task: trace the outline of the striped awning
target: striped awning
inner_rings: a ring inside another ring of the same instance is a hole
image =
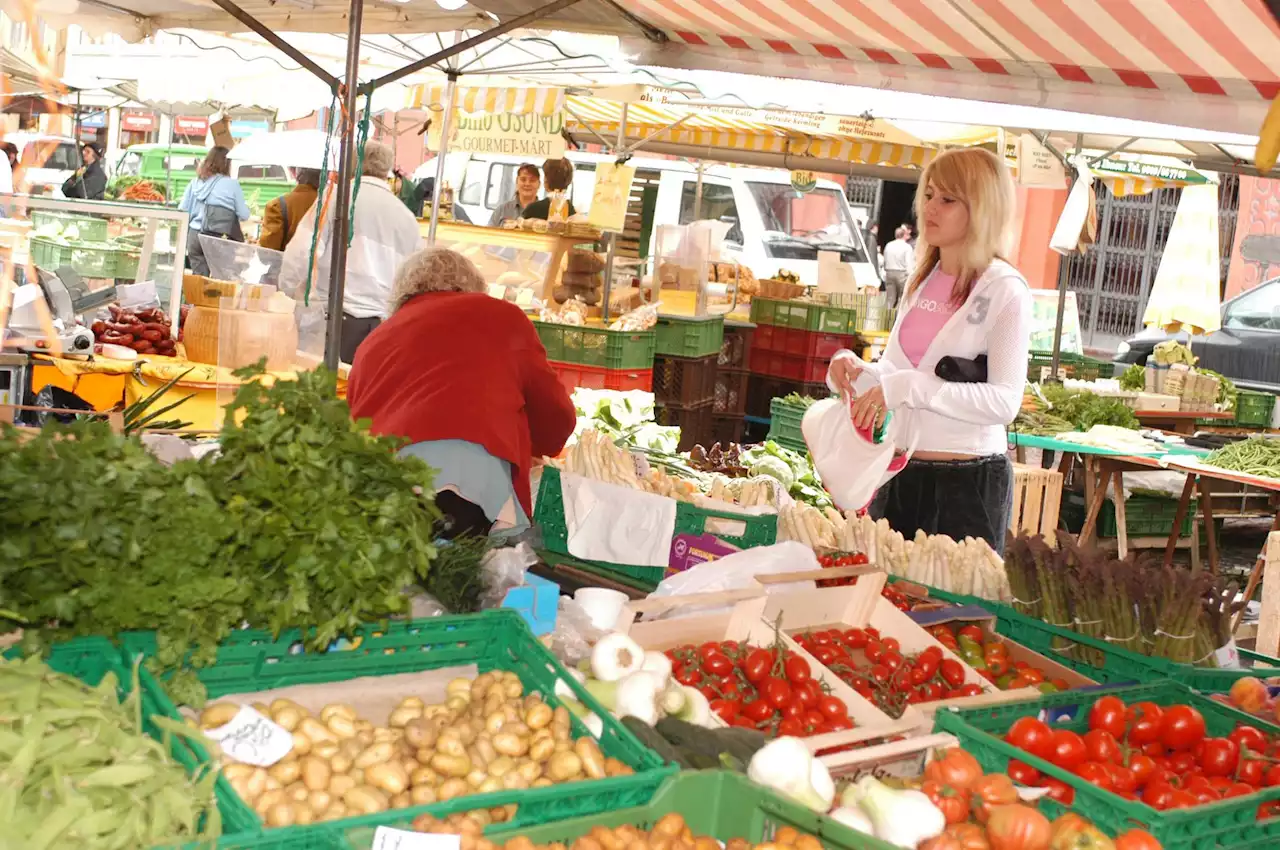
[[[864,164],[921,168],[931,160],[936,151],[920,144],[903,144],[882,139],[908,137],[890,127],[876,127],[867,131],[867,137],[841,133],[813,133],[798,128],[806,122],[793,112],[790,122],[779,112],[769,124],[736,117],[731,110],[687,104],[638,101],[627,104],[626,137],[630,140],[645,139],[655,142],[742,151],[783,154]],[[593,132],[611,142],[616,136],[622,119],[623,102],[598,97],[568,96],[566,103],[566,127],[572,132]],[[758,110],[737,110],[756,116]],[[837,126],[823,122],[822,127]]]
[[[460,86],[456,93],[457,108],[463,112],[553,115],[562,110],[565,102],[565,89],[560,87],[511,87],[505,86],[483,87]],[[446,83],[414,85],[408,89],[405,109],[421,109],[436,112],[443,111],[447,102]]]
[[[628,9],[669,36],[665,44],[627,40],[640,51],[636,63],[811,79],[917,93],[1046,107],[1256,135],[1269,102],[1280,92],[1280,28],[1261,0],[805,0],[636,0]]]

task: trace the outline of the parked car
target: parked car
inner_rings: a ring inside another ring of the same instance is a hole
[[[1246,389],[1280,394],[1280,277],[1275,277],[1227,301],[1221,307],[1221,329],[1207,334],[1193,337],[1185,332],[1171,334],[1157,328],[1148,328],[1121,343],[1113,360],[1117,364],[1145,364],[1157,344],[1174,338],[1188,345],[1199,359],[1198,366],[1220,373]]]
[[[12,143],[18,148],[20,176],[25,191],[34,195],[42,195],[60,198],[64,197],[60,187],[82,164],[78,144],[70,137],[33,133],[16,132],[4,134],[4,141]],[[17,180],[14,189],[18,189]]]

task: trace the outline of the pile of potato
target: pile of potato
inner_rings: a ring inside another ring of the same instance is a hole
[[[741,838],[733,838],[724,843],[707,836],[696,836],[679,813],[670,813],[664,816],[648,831],[629,825],[614,827],[595,826],[589,833],[578,838],[569,846],[559,842],[537,846],[526,836],[513,837],[502,844],[483,837],[482,831],[489,821],[485,811],[454,814],[442,821],[424,813],[413,821],[412,828],[425,833],[461,835],[460,850],[723,850],[823,850],[817,839],[788,826],[779,828],[771,841],[755,844]]]
[[[293,701],[283,699],[253,707],[293,734],[293,752],[268,769],[228,761],[222,771],[236,791],[271,827],[313,823],[442,801],[470,794],[529,788],[634,773],[630,767],[604,755],[590,736],[573,741],[569,711],[562,707],[552,708],[538,694],[524,695],[522,683],[514,673],[496,671],[449,682],[445,703],[428,705],[416,697],[405,698],[391,711],[385,726],[376,727],[345,704],[327,704],[316,717]],[[229,702],[209,706],[200,717],[201,728],[210,729],[228,723],[240,707]],[[514,806],[493,811],[490,818],[506,820],[514,812]]]

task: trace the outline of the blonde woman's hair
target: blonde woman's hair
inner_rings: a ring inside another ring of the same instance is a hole
[[[451,291],[458,292],[484,292],[486,285],[483,277],[471,260],[459,253],[447,248],[433,247],[418,251],[405,259],[395,275],[392,296],[392,313],[396,312],[415,296],[429,292]]]
[[[1011,252],[1016,201],[1016,192],[1010,172],[998,155],[983,148],[965,148],[943,152],[927,166],[918,184],[914,205],[916,221],[925,221],[925,195],[930,185],[937,192],[951,196],[965,204],[969,214],[968,229],[963,246],[961,266],[952,291],[952,303],[959,305],[966,301],[976,282],[994,259],[1006,260]],[[940,260],[940,248],[929,244],[922,228],[916,248],[916,265],[909,281],[907,292],[912,295],[921,285]]]

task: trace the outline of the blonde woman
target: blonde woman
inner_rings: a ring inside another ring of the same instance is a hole
[[[447,519],[441,535],[449,539],[462,533],[509,535],[529,527],[532,508],[530,473],[534,458],[559,455],[576,424],[574,405],[549,364],[534,326],[516,305],[488,296],[482,275],[468,258],[445,248],[429,248],[409,256],[396,272],[391,298],[391,316],[365,338],[348,378],[348,402],[354,419],[370,419],[373,433],[393,435],[406,440],[401,454],[419,457],[435,470],[436,503]]]
[[[998,552],[1003,550],[1012,490],[1012,469],[1008,460],[1005,428],[1019,412],[1027,370],[1031,298],[1026,279],[1003,258],[1009,254],[1015,208],[1014,184],[1002,160],[984,149],[972,148],[941,153],[924,171],[915,196],[915,213],[922,230],[915,252],[915,264],[883,357],[878,363],[865,363],[847,350],[834,356],[828,375],[829,386],[851,400],[854,424],[865,428],[884,420],[887,410],[904,419],[903,448],[915,444],[915,453],[905,468],[878,492],[869,509],[874,518],[883,518],[909,539],[918,531],[985,538]],[[987,357],[987,375],[984,383],[953,383],[934,373],[943,358],[974,359]]]

